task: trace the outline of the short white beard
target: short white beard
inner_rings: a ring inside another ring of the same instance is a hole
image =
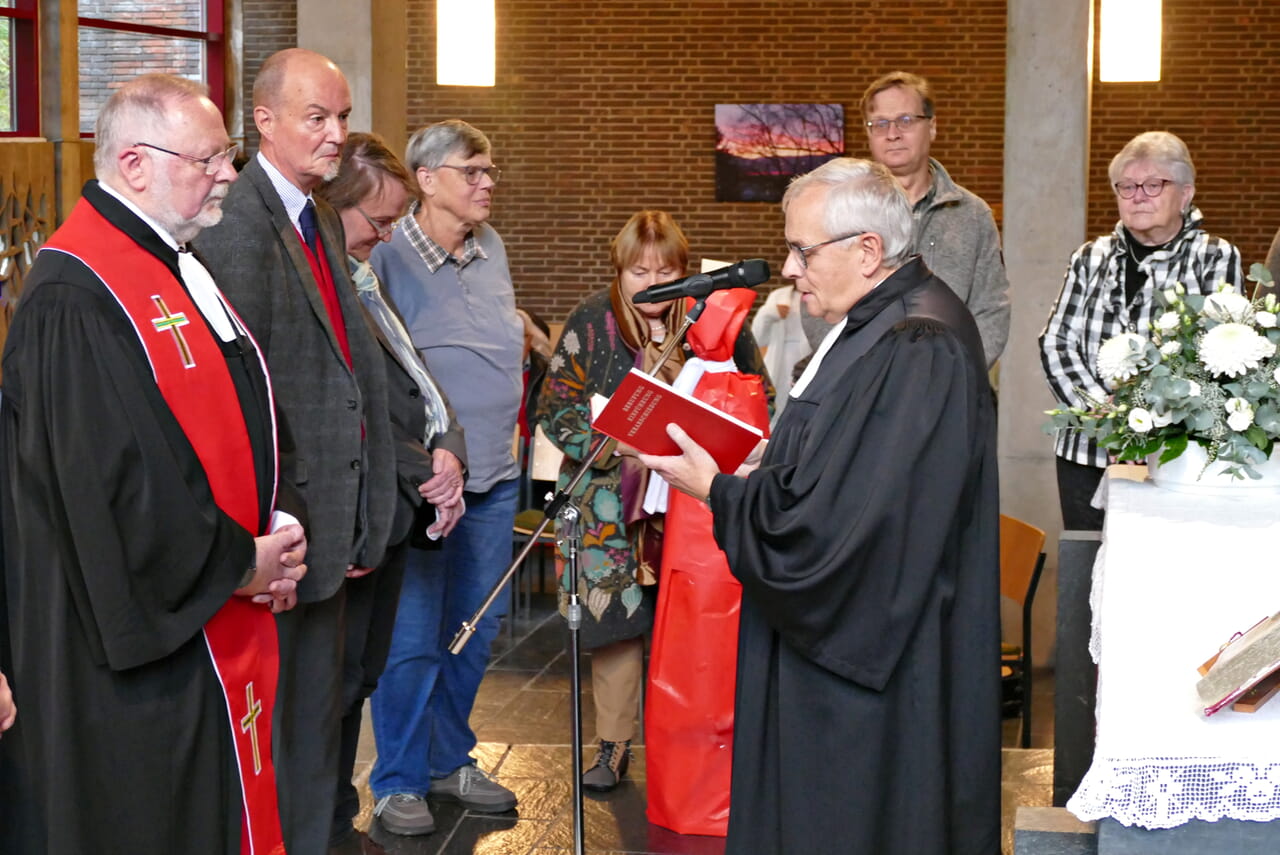
[[[192,240],[204,229],[218,224],[222,220],[223,212],[220,206],[210,209],[204,209],[192,219],[176,221],[172,226],[168,226],[175,240],[180,244],[185,244]]]
[[[169,198],[172,188],[168,176],[164,175],[153,187],[160,210],[152,214],[153,218],[168,230],[176,242],[181,245],[193,240],[203,229],[219,224],[223,216],[222,203],[226,197],[229,185],[215,185],[204,201],[199,212],[192,218],[183,218],[173,208]],[[211,208],[210,201],[217,201]]]

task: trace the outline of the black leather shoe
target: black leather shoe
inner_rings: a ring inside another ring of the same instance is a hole
[[[373,842],[363,833],[358,831],[353,828],[350,834],[345,836],[338,840],[330,840],[328,855],[385,855],[385,850]]]

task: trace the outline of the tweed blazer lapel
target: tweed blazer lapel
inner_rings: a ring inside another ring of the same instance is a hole
[[[304,293],[311,308],[325,332],[332,348],[345,365],[345,359],[331,322],[301,239],[269,177],[255,159],[251,159],[241,175],[241,179],[248,179],[258,191],[268,211],[279,238],[288,255],[294,272],[302,284]],[[342,237],[335,237],[332,228],[326,228],[323,219],[319,217],[321,236],[335,281],[336,288],[340,275],[345,269],[345,253],[342,261],[334,264],[331,246],[340,241]]]

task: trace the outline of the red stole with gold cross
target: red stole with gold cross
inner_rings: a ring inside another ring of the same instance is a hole
[[[258,487],[251,444],[237,392],[219,343],[207,327],[200,312],[180,282],[162,261],[141,248],[83,198],[45,246],[78,257],[103,283],[131,321],[152,368],[156,384],[200,460],[218,507],[253,535],[261,534]],[[274,619],[267,607],[234,595],[203,627],[207,645],[225,697],[238,765],[244,809],[241,839],[241,855],[280,855],[284,854],[271,752],[271,724],[279,667],[278,643]]]

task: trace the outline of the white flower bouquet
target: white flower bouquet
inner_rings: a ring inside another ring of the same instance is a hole
[[[1161,311],[1155,316],[1149,338],[1125,332],[1102,343],[1097,360],[1098,375],[1113,393],[1103,401],[1082,393],[1087,405],[1048,411],[1051,419],[1044,429],[1051,434],[1066,428],[1076,428],[1123,461],[1144,459],[1159,452],[1161,464],[1180,456],[1192,440],[1204,447],[1209,462],[1221,461],[1233,478],[1260,478],[1253,467],[1267,460],[1280,433],[1280,329],[1277,325],[1280,303],[1273,293],[1251,300],[1233,291],[1224,283],[1217,292],[1207,296],[1187,294],[1180,284],[1154,295]],[[1253,264],[1248,279],[1263,287],[1271,285],[1272,277],[1264,265]]]

